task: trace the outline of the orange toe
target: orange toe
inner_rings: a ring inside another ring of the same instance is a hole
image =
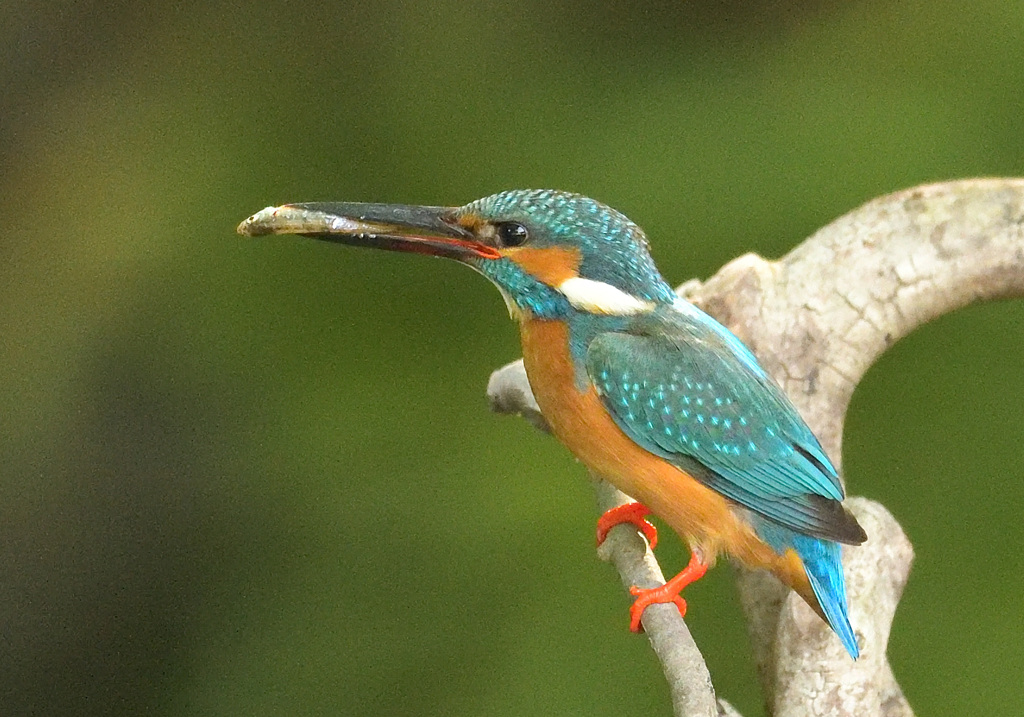
[[[676,603],[681,617],[686,617],[687,604],[684,598],[670,589],[667,584],[655,588],[643,589],[634,586],[630,588],[630,593],[637,597],[630,609],[630,628],[632,632],[638,633],[643,631],[641,620],[644,610],[651,605],[655,604]]]
[[[686,602],[680,594],[685,587],[699,579],[706,573],[708,565],[699,558],[697,554],[693,553],[687,566],[678,574],[664,584],[654,588],[644,589],[634,586],[630,588],[630,592],[636,599],[630,609],[630,629],[634,632],[642,631],[641,620],[643,612],[649,605],[656,604],[674,602],[678,607],[681,616],[685,617],[687,606]]]
[[[623,523],[632,523],[645,536],[652,550],[657,544],[657,528],[644,518],[650,514],[650,510],[643,504],[636,502],[632,502],[618,506],[607,511],[597,520],[597,545],[602,544],[611,528]]]

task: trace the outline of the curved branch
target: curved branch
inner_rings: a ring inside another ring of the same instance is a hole
[[[751,254],[734,260],[704,284],[688,283],[686,296],[731,329],[754,351],[763,365],[779,381],[838,466],[840,462],[843,424],[852,393],[865,372],[890,345],[923,323],[975,301],[1024,296],[1024,179],[977,179],[922,186],[876,199],[831,223],[777,262],[767,262]],[[788,618],[812,613],[773,579],[740,569],[739,580],[766,697],[776,714],[808,714],[789,709],[794,694],[780,687],[785,666],[777,659],[775,637]],[[855,710],[836,714],[912,714],[884,658],[886,643],[866,641],[858,666],[847,666],[863,678],[861,664],[879,659],[877,691],[887,701],[865,694]],[[873,537],[864,547],[846,550],[844,557],[881,549],[882,541]],[[836,693],[825,702],[849,704]],[[893,580],[895,576],[879,572],[877,580]],[[840,692],[841,681],[831,680],[835,693]],[[905,571],[913,555],[907,552]],[[888,628],[876,634],[888,638]],[[792,608],[779,610],[788,601]]]
[[[836,463],[840,463],[843,422],[852,393],[865,372],[889,346],[921,324],[973,302],[1024,295],[1024,179],[978,179],[924,186],[879,198],[838,219],[775,263],[748,254],[733,261],[707,282],[690,281],[678,291],[726,325],[747,344],[782,385]],[[865,546],[844,550],[844,564],[851,600],[851,617],[862,647],[862,659],[851,662],[821,620],[797,597],[766,573],[738,569],[738,581],[769,710],[777,717],[824,715],[911,717],[913,713],[897,685],[885,655],[889,630],[913,557],[912,547],[894,519],[880,504],[853,497],[847,502],[870,536]],[[701,657],[681,620],[664,610],[643,622],[670,682],[676,715],[714,714],[714,692]],[[531,393],[520,361],[495,373],[488,389],[495,410],[523,414],[541,428],[546,426]],[[641,538],[624,529],[606,549],[627,585],[661,578],[652,554],[638,550]],[[736,714],[726,703],[719,704],[720,713]]]
[[[897,340],[924,323],[973,302],[1024,295],[1024,179],[978,179],[921,186],[875,199],[823,228],[783,258],[771,263],[749,253],[731,262],[703,285],[693,281],[684,286],[688,298],[735,332],[783,386],[833,458],[840,457],[843,420],[854,389],[868,368]]]

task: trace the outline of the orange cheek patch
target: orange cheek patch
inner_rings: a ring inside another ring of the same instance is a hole
[[[517,264],[530,274],[542,282],[553,287],[558,287],[561,283],[570,278],[577,277],[581,258],[579,250],[574,248],[552,247],[543,249],[535,248],[518,248],[501,250],[502,254]]]

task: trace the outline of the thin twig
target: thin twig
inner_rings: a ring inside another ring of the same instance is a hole
[[[662,667],[671,690],[676,713],[694,717],[717,717],[720,713],[706,664],[688,628],[674,604],[651,605],[644,613],[641,622]],[[634,585],[646,588],[659,586],[665,582],[661,569],[645,539],[631,526],[625,524],[614,527],[598,550],[599,557],[615,566],[626,589]],[[493,411],[521,415],[542,431],[550,432],[530,389],[523,363],[520,359],[494,372],[489,381],[487,392]],[[595,477],[594,483],[599,514],[632,500],[607,482]]]

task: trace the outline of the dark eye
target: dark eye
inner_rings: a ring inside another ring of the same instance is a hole
[[[497,236],[502,247],[516,247],[525,243],[528,238],[528,231],[526,227],[516,222],[503,222],[496,226]]]

